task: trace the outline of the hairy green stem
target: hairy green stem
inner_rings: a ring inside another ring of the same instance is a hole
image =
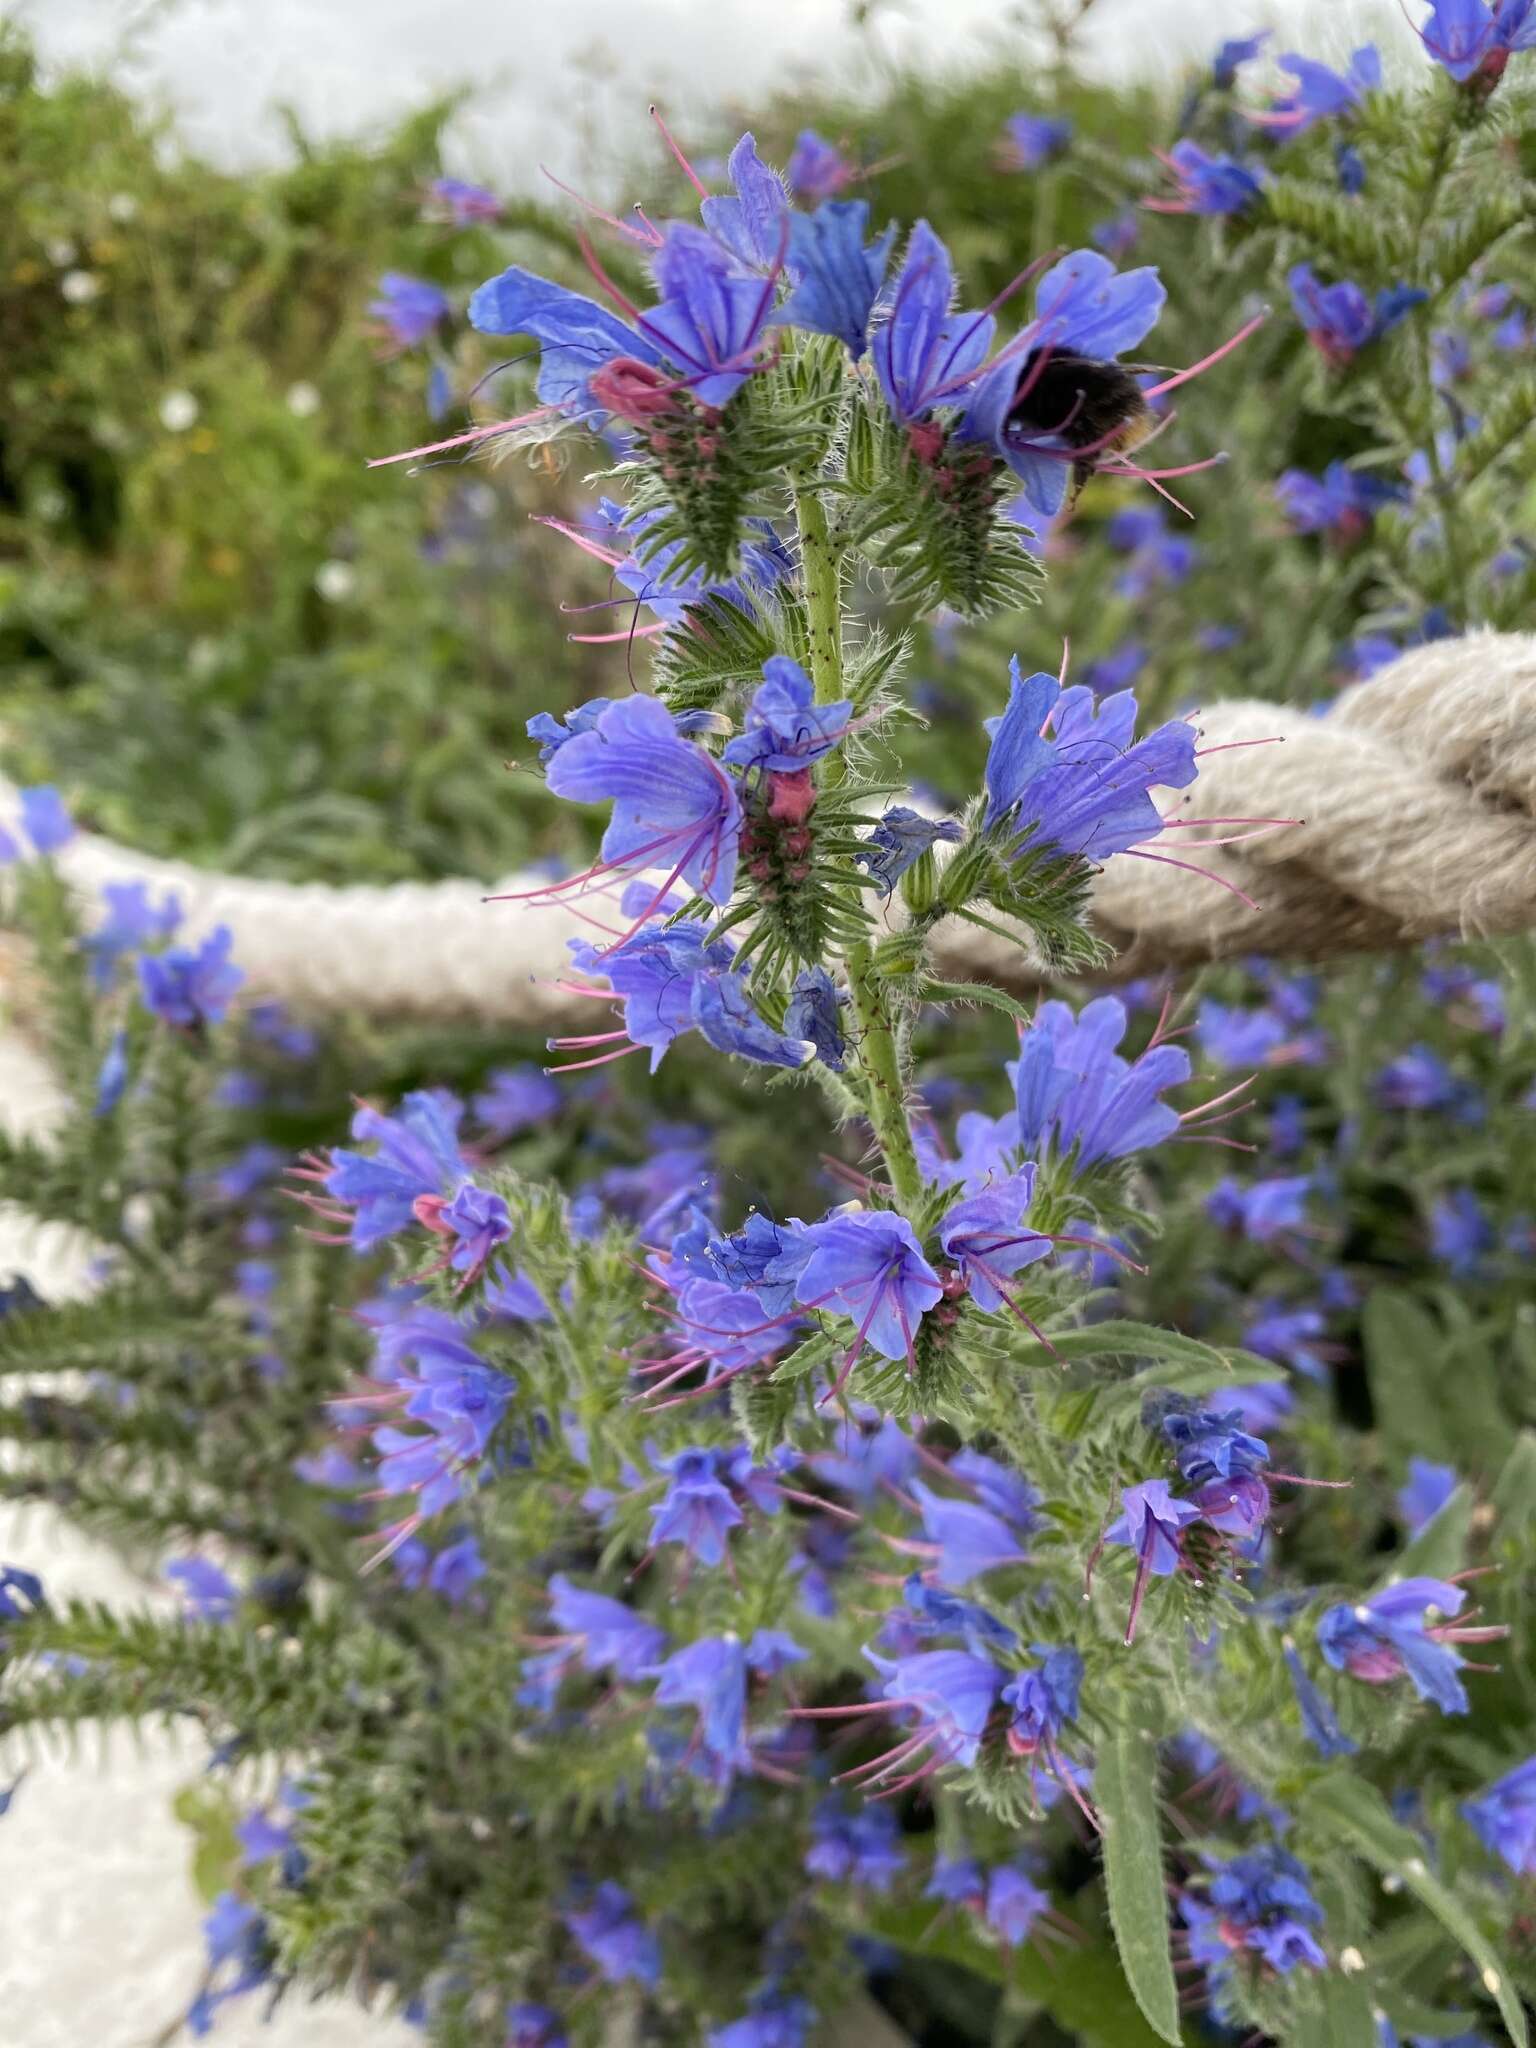
[[[898,1049],[884,986],[869,941],[859,939],[846,950],[845,963],[850,995],[859,1029],[857,1046],[865,1112],[883,1157],[890,1182],[902,1207],[910,1207],[921,1196],[923,1180],[912,1143]],[[813,484],[803,483],[796,487],[795,504],[807,608],[810,667],[818,703],[841,699],[844,687],[839,563],[821,498]],[[842,754],[834,749],[821,769],[826,782],[834,787],[846,771]]]

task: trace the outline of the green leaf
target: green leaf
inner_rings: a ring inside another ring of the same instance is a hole
[[[1362,1320],[1365,1359],[1379,1431],[1387,1445],[1403,1457],[1450,1458],[1451,1448],[1446,1432],[1441,1382],[1449,1346],[1433,1319],[1408,1295],[1378,1288],[1367,1297]]]
[[[194,1783],[179,1790],[172,1802],[173,1815],[193,1836],[191,1871],[194,1886],[202,1900],[211,1903],[230,1883],[239,1863],[240,1845],[235,1830],[235,1813],[228,1799],[205,1784]]]
[[[984,1941],[971,1923],[951,1914],[937,1914],[924,1903],[896,1904],[876,1900],[860,1913],[859,1931],[874,1935],[911,1954],[949,1963],[995,1985],[1008,1985],[1016,1995],[1047,2011],[1080,2048],[1155,2048],[1159,2037],[1149,2029],[1122,1974],[1111,1943],[1090,1922],[1078,1921],[1085,1939],[1068,1950],[1055,1952],[1049,1960],[1026,1944],[1010,1953]]]
[[[1522,1549],[1529,1543],[1532,1529],[1536,1524],[1536,1432],[1526,1430],[1520,1434],[1494,1485],[1491,1500],[1495,1514],[1498,1539]]]
[[[1143,2014],[1161,2040],[1176,2045],[1181,2042],[1176,1982],[1173,1974],[1158,1802],[1156,1752],[1146,1730],[1122,1723],[1098,1747],[1094,1777],[1094,1794],[1102,1822],[1102,1848],[1110,1919],[1122,1967]]]
[[[1529,2048],[1528,2030],[1521,2003],[1510,1982],[1507,1969],[1462,1901],[1428,1868],[1419,1838],[1395,1820],[1380,1793],[1364,1780],[1336,1772],[1320,1781],[1305,1797],[1301,1811],[1305,1826],[1359,1855],[1381,1873],[1399,1879],[1440,1922],[1473,1963],[1483,1990],[1495,2000],[1515,2048]],[[1102,1786],[1096,1774],[1095,1791],[1102,1802]]]

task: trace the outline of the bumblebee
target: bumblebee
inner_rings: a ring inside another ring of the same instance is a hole
[[[1101,456],[1125,453],[1143,441],[1152,430],[1155,418],[1136,379],[1140,366],[1086,357],[1069,349],[1033,350],[1021,363],[1017,395],[1009,410],[1005,432],[1010,441],[1029,442],[1052,440],[1086,452],[1072,464],[1074,501],[1090,478]]]

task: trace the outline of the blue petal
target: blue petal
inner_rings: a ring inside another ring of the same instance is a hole
[[[1155,268],[1149,266],[1118,274],[1107,258],[1094,250],[1078,250],[1067,256],[1043,277],[1035,295],[1041,342],[1101,360],[1113,358],[1139,343],[1156,323],[1167,297]]]
[[[657,351],[640,335],[598,303],[515,265],[477,288],[468,306],[469,322],[479,331],[495,335],[530,335],[542,345],[537,391],[544,403],[564,408],[584,401],[587,381],[595,369],[620,356],[632,356],[653,365],[659,361]]]
[[[782,259],[788,202],[781,177],[762,162],[757,153],[754,137],[750,132],[743,135],[731,153],[727,165],[736,196],[705,198],[699,209],[706,228],[749,268],[767,269]]]

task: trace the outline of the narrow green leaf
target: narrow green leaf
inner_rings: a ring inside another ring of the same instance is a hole
[[[1176,1982],[1173,1974],[1157,1792],[1156,1752],[1146,1731],[1122,1723],[1097,1748],[1093,1791],[1102,1821],[1102,1849],[1110,1917],[1122,1968],[1145,2018],[1162,2041],[1177,2045],[1181,2042]]]
[[[1372,2001],[1366,1980],[1361,1974],[1345,1974],[1342,1970],[1331,1969],[1320,1974],[1317,1983],[1321,2003],[1322,2027],[1316,2038],[1319,2048],[1362,2048],[1373,2040],[1376,2032]]]
[[[1429,1869],[1418,1837],[1395,1820],[1380,1793],[1364,1780],[1337,1772],[1320,1781],[1303,1800],[1302,1817],[1306,1827],[1350,1849],[1382,1873],[1399,1879],[1442,1925],[1472,1961],[1483,1991],[1495,2000],[1515,2048],[1529,2048],[1528,2029],[1520,1999],[1512,1987],[1505,1966],[1462,1901]],[[1096,1794],[1102,1802],[1102,1789],[1096,1776]]]
[[[1378,1426],[1385,1442],[1403,1458],[1412,1454],[1445,1460],[1451,1455],[1441,1384],[1448,1344],[1432,1318],[1409,1295],[1376,1288],[1366,1300],[1362,1321],[1365,1359]]]

